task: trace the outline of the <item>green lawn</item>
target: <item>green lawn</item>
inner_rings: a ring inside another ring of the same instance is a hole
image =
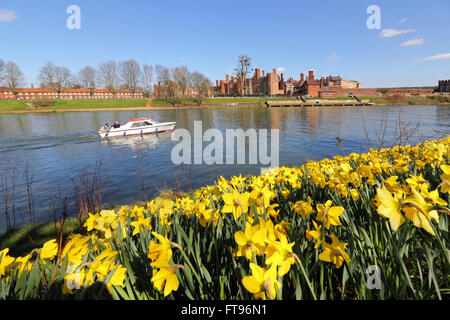
[[[82,109],[112,108],[141,107],[146,107],[147,99],[109,99],[89,100],[85,100],[82,99],[78,100],[61,100],[55,101],[52,105],[45,107],[41,107],[37,110],[59,110]],[[30,101],[0,101],[0,112],[17,111],[24,111],[30,108],[26,103],[32,102]]]
[[[129,108],[146,107],[148,99],[113,99],[83,100],[59,100],[48,106],[43,106],[35,110],[60,110],[83,109],[99,109],[122,108]],[[378,104],[397,105],[425,105],[450,104],[450,98],[442,97],[420,97],[416,96],[406,97],[395,96],[391,97],[367,97],[361,96],[360,99],[365,100],[369,100],[374,103]],[[217,97],[213,98],[205,98],[201,105],[209,105],[229,103],[261,103],[270,100],[298,100],[294,97],[276,97],[272,98],[260,97]],[[0,101],[0,112],[26,111],[28,110],[32,111],[26,103],[31,101]],[[168,107],[173,105],[165,99],[153,99],[151,102],[151,107]],[[182,104],[189,105],[196,105],[195,98],[184,98]],[[324,100],[348,100],[352,97],[336,97],[334,98],[327,98]],[[318,98],[308,98],[309,100]]]

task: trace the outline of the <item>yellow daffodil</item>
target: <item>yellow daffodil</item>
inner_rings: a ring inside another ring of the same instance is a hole
[[[148,229],[146,230],[150,230],[151,228],[150,222],[151,218],[149,217],[145,218],[142,216],[138,216],[140,217],[136,220],[131,222],[130,225],[134,227],[132,235],[134,236],[135,235],[140,233],[140,231],[144,229],[144,227]]]
[[[242,213],[247,213],[249,205],[249,199],[250,195],[246,192],[241,194],[234,190],[233,193],[226,193],[222,195],[222,200],[223,198],[224,204],[222,211],[224,213],[232,213],[236,221],[241,217]]]
[[[440,167],[443,172],[443,173],[441,176],[442,183],[440,185],[441,189],[439,190],[443,193],[450,193],[450,165],[441,165]]]
[[[47,259],[52,260],[58,253],[58,244],[57,244],[55,239],[52,240],[48,241],[47,241],[40,250],[40,259],[43,260]]]
[[[326,242],[323,243],[324,251],[321,252],[318,257],[321,260],[327,262],[331,262],[338,268],[342,267],[343,261],[350,262],[350,259],[345,250],[347,243],[343,242],[340,242],[338,238],[333,234],[331,235],[332,243],[330,244]]]
[[[395,231],[404,223],[404,218],[401,212],[402,205],[395,195],[394,196],[388,191],[383,184],[382,188],[377,188],[377,200],[378,204],[377,209],[377,213],[381,216],[389,219],[390,225],[392,230]]]
[[[315,249],[319,247],[321,245],[322,241],[322,233],[321,228],[323,227],[319,225],[318,226],[314,220],[313,223],[315,230],[306,230],[306,237],[308,241],[311,241],[312,239],[316,239]]]
[[[179,286],[179,281],[177,276],[175,272],[179,269],[184,267],[183,265],[169,264],[170,259],[167,255],[164,259],[158,259],[161,260],[157,267],[160,269],[158,270],[153,270],[153,275],[151,279],[156,289],[160,291],[164,291],[164,296],[168,295],[173,291],[177,291]]]
[[[246,258],[252,261],[253,254],[258,255],[262,255],[262,249],[265,245],[265,241],[267,238],[267,231],[265,228],[260,230],[259,226],[252,226],[248,221],[246,224],[245,232],[237,231],[234,235],[235,240],[238,245],[238,250],[236,254],[237,257],[244,256],[248,257]]]
[[[307,216],[308,215],[314,213],[314,209],[312,208],[311,201],[312,201],[310,196],[309,195],[307,201],[302,201],[302,200],[295,202],[293,206],[292,207],[296,213],[301,214],[302,217],[305,221]]]
[[[12,267],[15,260],[13,257],[8,256],[9,249],[7,248],[0,251],[0,278],[1,280],[2,276],[6,275]]]
[[[250,263],[250,268],[252,272],[252,275],[243,277],[242,283],[247,290],[252,293],[255,299],[275,299],[277,290],[281,288],[281,284],[277,279],[277,272],[276,265],[273,265],[267,270],[253,263]]]
[[[275,265],[279,266],[278,272],[278,276],[283,276],[290,270],[290,266],[295,263],[294,257],[295,259],[296,255],[292,252],[292,248],[296,242],[289,243],[286,236],[280,233],[279,237],[279,241],[270,241],[267,250],[266,248],[267,258],[265,262],[268,265]]]
[[[330,225],[338,226],[342,224],[341,223],[339,217],[344,211],[344,208],[340,206],[332,206],[332,202],[333,201],[329,200],[324,204],[326,205],[319,204],[316,206],[317,212],[317,221],[321,221],[320,222],[324,221],[326,229],[330,229]]]
[[[439,220],[438,212],[434,208],[433,203],[427,203],[421,194],[413,188],[412,190],[412,195],[405,199],[403,209],[407,218],[417,227],[425,229],[429,233],[435,237],[435,233],[431,225],[431,219],[434,219],[438,224]]]
[[[153,241],[151,241],[148,249],[148,258],[149,258],[153,261],[155,261],[162,252],[167,253],[169,258],[169,260],[172,254],[172,249],[171,251],[172,246],[170,240],[167,238],[155,232],[152,232],[152,235],[156,237],[159,241],[160,242],[159,244]]]

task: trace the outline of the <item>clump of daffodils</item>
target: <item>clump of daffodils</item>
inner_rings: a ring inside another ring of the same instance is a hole
[[[8,248],[0,249],[0,285],[37,267],[43,276],[49,271],[63,275],[62,294],[72,295],[99,282],[105,283],[109,292],[124,294],[122,288],[137,280],[150,285],[166,297],[178,291],[180,286],[186,289],[186,275],[196,275],[197,285],[201,288],[200,270],[196,270],[183,249],[195,251],[195,259],[199,259],[204,253],[198,244],[179,245],[169,239],[187,240],[192,234],[192,228],[228,236],[226,242],[228,247],[220,252],[230,251],[233,261],[242,266],[246,273],[239,279],[244,289],[256,299],[276,299],[285,282],[294,285],[291,281],[283,281],[284,277],[291,279],[296,264],[302,269],[301,252],[306,248],[312,251],[321,267],[334,270],[357,260],[349,236],[354,227],[364,229],[365,225],[349,226],[356,216],[373,212],[371,219],[387,220],[384,226],[394,232],[406,226],[421,229],[433,242],[437,236],[437,226],[443,215],[449,215],[448,196],[450,191],[449,138],[438,141],[426,141],[416,146],[402,146],[361,154],[353,153],[345,157],[341,156],[309,163],[297,168],[278,167],[267,170],[261,175],[250,177],[235,176],[228,180],[221,176],[215,185],[200,188],[188,196],[169,198],[158,197],[141,206],[123,207],[118,210],[102,210],[97,213],[89,213],[82,233],[72,235],[66,239],[51,240],[23,257],[12,257]],[[292,226],[303,226],[302,234],[294,234]],[[204,238],[205,247],[215,246],[214,240]],[[351,204],[355,205],[360,211],[350,210]],[[135,268],[142,262],[143,268]]]

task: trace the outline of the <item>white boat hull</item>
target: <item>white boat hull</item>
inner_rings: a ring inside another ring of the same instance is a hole
[[[104,131],[100,130],[99,133],[100,137],[104,138],[108,137],[121,137],[141,135],[148,134],[153,134],[163,132],[170,132],[174,130],[176,122],[170,122],[168,123],[160,123],[156,125],[142,127],[134,128],[113,128],[108,131]]]

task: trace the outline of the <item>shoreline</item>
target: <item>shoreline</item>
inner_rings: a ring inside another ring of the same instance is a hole
[[[165,110],[188,109],[202,109],[213,108],[234,107],[257,106],[261,106],[260,102],[237,102],[233,103],[218,104],[220,103],[212,104],[193,105],[177,106],[153,106],[148,107],[144,106],[140,107],[120,107],[98,108],[93,108],[53,109],[44,110],[42,109],[32,110],[34,109],[28,110],[0,111],[0,115],[7,114],[18,114],[41,113],[50,113],[73,112],[88,112],[111,111],[121,111],[158,110]]]
[[[141,111],[146,110],[150,111],[155,110],[166,110],[189,109],[202,109],[232,107],[238,107],[259,106],[264,107],[258,102],[245,103],[235,102],[237,103],[225,104],[204,104],[199,106],[195,105],[179,106],[153,106],[148,107],[144,106],[140,107],[120,107],[98,108],[94,108],[52,109],[42,110],[44,109],[30,110],[22,110],[4,111],[0,111],[0,115],[17,114],[49,113],[77,112],[90,112],[113,111]],[[430,106],[450,106],[450,104],[443,103],[439,104],[417,104],[415,105]],[[373,103],[369,106],[387,106],[391,104],[377,103]],[[403,106],[407,106],[411,104],[402,104],[398,103],[394,105]],[[294,107],[286,106],[286,108],[292,108]],[[283,108],[282,106],[277,108]]]

